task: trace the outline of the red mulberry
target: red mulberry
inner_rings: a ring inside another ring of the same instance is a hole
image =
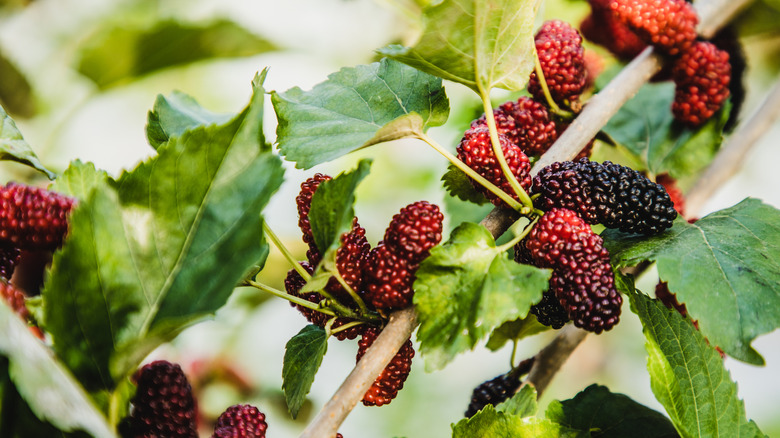
[[[131,414],[126,420],[129,436],[136,438],[164,437],[169,438],[197,438],[196,421],[196,402],[193,396],[191,387],[179,365],[162,360],[150,363],[144,366],[136,373],[135,378],[137,385],[136,393],[131,400],[133,407]]]
[[[698,17],[692,5],[684,0],[613,0],[609,5],[617,16],[630,27],[646,42],[673,56],[683,52],[693,45],[697,37],[696,28]]]
[[[729,54],[725,51],[718,49],[714,44],[707,42],[698,42],[684,53],[673,63],[672,74],[675,84],[675,99],[672,105],[672,111],[676,119],[692,127],[700,126],[713,116],[723,105],[730,93],[731,66],[729,62]]]
[[[542,71],[551,96],[556,103],[563,104],[567,101],[575,101],[585,89],[587,80],[586,75],[587,74],[581,38],[577,30],[567,23],[559,20],[552,20],[544,23],[535,36],[535,43]],[[535,71],[531,75],[527,90],[534,96],[535,100],[542,102],[546,101],[539,79]]]
[[[379,310],[392,310],[405,308],[411,305],[414,291],[412,287],[416,277],[414,273],[419,265],[410,263],[408,259],[398,255],[392,251],[381,241],[369,254],[364,275],[364,286],[367,292],[367,296],[373,306]]]
[[[255,407],[250,405],[233,405],[220,415],[216,423],[213,438],[265,438],[266,431],[268,426],[265,420],[265,415]]]
[[[381,406],[389,403],[396,397],[398,393],[403,387],[405,381],[411,370],[412,358],[416,355],[410,338],[406,341],[398,352],[373,383],[362,399],[364,406]],[[378,336],[381,330],[375,327],[371,327],[366,329],[361,339],[358,343],[358,350],[355,362],[359,361]]]
[[[413,264],[419,263],[429,255],[429,250],[441,241],[443,224],[443,215],[437,206],[426,201],[419,201],[403,207],[398,214],[394,215],[385,233],[384,240],[386,246],[401,257],[406,258]]]
[[[4,245],[24,249],[53,250],[60,246],[66,234],[68,226],[68,215],[72,208],[75,201],[71,198],[39,188],[12,183],[8,183],[5,187],[0,188],[0,242]]]

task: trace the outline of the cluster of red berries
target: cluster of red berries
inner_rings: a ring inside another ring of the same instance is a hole
[[[493,111],[500,145],[509,169],[524,190],[529,190],[531,183],[530,172],[531,166],[529,157],[539,156],[548,150],[559,136],[568,126],[567,122],[556,118],[549,108],[549,103],[544,94],[540,79],[534,71],[530,77],[528,88],[533,97],[521,97],[517,100],[504,103]],[[577,107],[579,97],[585,90],[588,84],[582,39],[576,29],[561,20],[546,21],[534,37],[543,76],[551,97],[556,104],[573,108]],[[480,175],[507,193],[518,199],[504,175],[492,148],[486,117],[485,115],[472,122],[457,148],[458,158]],[[472,180],[473,186],[495,205],[503,205],[503,201],[476,181]],[[580,155],[589,156],[590,144]]]
[[[133,379],[137,389],[131,400],[132,408],[129,415],[122,420],[119,428],[121,436],[125,438],[198,438],[196,400],[189,381],[179,365],[163,360],[158,360],[145,365],[135,373]],[[265,438],[267,427],[266,416],[257,407],[247,404],[238,404],[229,407],[220,415],[216,421],[212,438]],[[344,438],[339,433],[336,438]]]
[[[588,0],[591,6],[591,13],[581,24],[581,29],[586,38],[607,48],[619,58],[630,59],[643,50],[646,45],[651,45],[669,58],[671,75],[676,87],[675,98],[671,109],[676,119],[692,127],[699,127],[721,108],[730,94],[730,84],[732,73],[729,53],[710,42],[697,40],[696,28],[698,17],[692,5],[685,0]]]
[[[426,201],[418,201],[404,207],[392,219],[381,242],[372,248],[366,239],[364,230],[354,217],[352,229],[341,236],[340,245],[336,253],[336,268],[345,282],[370,310],[382,313],[405,308],[411,305],[414,292],[413,285],[419,265],[430,253],[431,248],[441,242],[443,227],[443,215],[437,206]],[[397,395],[409,373],[414,352],[411,341],[407,341],[362,399],[365,405],[381,405],[389,403]],[[300,192],[296,199],[300,226],[304,242],[308,244],[307,261],[299,262],[307,272],[312,273],[320,261],[320,252],[313,237],[309,217],[312,197],[322,182],[330,180],[330,176],[317,174],[302,183]],[[380,328],[367,323],[354,325],[344,330],[337,330],[340,326],[357,321],[340,315],[331,324],[331,329],[338,340],[351,339],[361,336],[357,357],[358,361],[379,334]],[[295,270],[290,270],[285,281],[285,289],[290,294],[326,306],[327,302],[319,292],[300,292],[306,282]],[[356,310],[360,307],[335,278],[331,278],[325,290],[332,298]],[[301,305],[292,304],[313,324],[324,328],[331,318],[324,313]]]

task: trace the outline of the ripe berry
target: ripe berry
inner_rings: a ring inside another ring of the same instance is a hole
[[[265,420],[265,415],[255,407],[247,404],[248,405],[235,405],[231,406],[220,415],[216,423],[213,438],[265,438],[266,431],[268,426]]]
[[[21,251],[17,248],[10,246],[0,245],[0,276],[7,281],[11,279],[16,266],[19,262],[21,257]]]
[[[570,320],[566,311],[561,305],[558,299],[552,291],[548,290],[543,293],[542,300],[538,303],[530,308],[530,312],[536,316],[538,322],[543,325],[548,326],[554,329],[560,329]]]
[[[437,205],[422,200],[403,207],[398,214],[394,215],[385,233],[384,240],[385,246],[400,257],[406,258],[413,264],[419,263],[428,256],[431,248],[439,243],[442,237],[443,215]]]
[[[586,70],[581,38],[578,32],[569,24],[560,20],[552,20],[544,23],[535,36],[535,43],[542,71],[551,96],[556,103],[563,104],[567,101],[575,101],[584,90],[586,85]],[[534,96],[535,100],[542,102],[546,101],[539,79],[535,71],[531,75],[527,90]]]
[[[364,273],[364,287],[367,293],[367,298],[377,310],[392,310],[405,308],[411,305],[414,291],[412,287],[416,277],[414,273],[419,265],[410,262],[410,260],[393,252],[384,242],[380,242],[376,247],[371,250],[368,256]]]
[[[465,417],[471,417],[487,405],[496,405],[501,403],[512,397],[522,382],[516,374],[510,372],[496,377],[490,380],[486,381],[474,388],[470,403],[465,413]]]
[[[137,390],[131,401],[133,408],[126,424],[129,435],[134,438],[160,437],[173,438],[197,438],[196,421],[196,403],[192,393],[192,389],[180,366],[166,361],[160,360],[145,365],[137,372],[134,378],[137,384]]]
[[[550,280],[550,289],[559,300],[562,306],[576,326],[598,334],[605,330],[609,330],[618,323],[623,299],[614,287],[614,276],[608,259],[598,259],[591,263],[578,264],[576,269],[555,270]]]
[[[640,37],[619,18],[612,11],[609,7],[609,2],[590,1],[592,12],[580,23],[580,30],[585,38],[604,47],[619,59],[626,61],[632,59],[648,46]]]
[[[483,177],[516,199],[519,199],[513,191],[509,182],[504,176],[500,166],[493,152],[489,134],[487,128],[477,128],[467,130],[457,149],[458,156],[464,163]],[[499,135],[499,141],[509,169],[523,188],[527,190],[531,183],[530,172],[531,166],[528,158],[519,147],[507,140],[503,135]],[[504,201],[472,179],[472,184],[476,190],[485,195],[496,206],[504,205]]]
[[[633,169],[607,161],[603,163],[593,162],[584,158],[574,162],[555,163],[543,169],[539,173],[534,180],[533,192],[541,195],[535,202],[538,207],[545,210],[557,207],[567,208],[576,211],[588,224],[600,223],[609,228],[616,228],[629,233],[656,234],[670,227],[677,215],[669,195],[661,185],[653,182]]]
[[[610,7],[619,18],[636,32],[644,41],[673,56],[685,51],[695,42],[697,36],[696,31],[698,17],[692,5],[684,0],[614,0],[610,3]]]
[[[60,246],[67,231],[68,224],[67,217],[73,206],[75,201],[71,198],[39,188],[9,183],[0,189],[0,242],[4,245],[24,249],[32,249],[53,250]]]
[[[403,345],[390,362],[376,379],[363,397],[362,402],[365,406],[380,406],[390,403],[397,395],[398,391],[402,389],[403,385],[411,370],[411,363],[415,352],[410,338]],[[376,327],[368,327],[363,334],[362,338],[358,342],[358,351],[356,357],[356,362],[359,361],[378,336],[381,330]]]
[[[676,119],[692,127],[700,126],[722,107],[725,101],[730,95],[729,87],[731,75],[731,69],[728,52],[719,49],[712,43],[700,41],[684,52],[674,63],[672,67],[672,74],[675,84],[675,99],[672,105],[672,111]]]

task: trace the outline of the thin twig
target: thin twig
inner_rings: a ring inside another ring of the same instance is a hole
[[[599,93],[591,97],[583,110],[556,142],[539,160],[530,172],[534,176],[544,167],[556,161],[564,161],[575,157],[607,122],[639,89],[651,76],[661,68],[661,58],[650,47],[639,55]],[[303,432],[299,438],[331,438],[336,435],[338,427],[417,326],[417,315],[412,307],[391,314],[391,320],[331,399]],[[535,385],[540,394],[555,374],[545,372],[542,367],[557,371],[588,333],[570,326],[561,331],[558,337],[538,354],[527,380]],[[699,28],[707,35],[711,35],[731,20],[736,13],[748,4],[750,0],[710,0],[696,2],[695,7],[701,12]],[[495,237],[501,236],[516,219],[516,213],[504,208],[495,208],[482,222]]]
[[[741,167],[749,150],[780,117],[780,82],[777,82],[760,106],[746,122],[740,124],[727,140],[716,157],[686,195],[686,219],[698,217],[706,201],[710,199],[716,190],[736,173]]]

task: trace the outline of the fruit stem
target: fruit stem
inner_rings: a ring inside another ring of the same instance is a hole
[[[361,314],[366,314],[369,312],[367,307],[365,303],[362,299],[356,292],[345,280],[338,270],[339,269],[335,269],[333,275],[341,285],[349,294],[353,300],[359,307]]]
[[[574,117],[571,112],[562,110],[557,104],[552,97],[544,75],[538,55],[538,51],[534,50],[535,71],[544,95],[550,110],[555,114],[570,121]]]
[[[278,237],[267,224],[264,220],[263,222],[263,229],[265,233],[273,243],[298,273],[307,282],[311,280],[311,276],[294,258]]]
[[[522,204],[530,209],[533,208],[532,201],[527,193],[520,184],[506,162],[506,159],[500,144],[492,106],[489,95],[489,90],[485,91],[480,88],[480,94],[482,99],[485,116],[488,127],[494,154],[501,168],[505,178],[508,180],[513,190],[518,196]]]
[[[525,238],[533,228],[533,227],[539,219],[539,215],[525,227],[521,233],[513,238],[508,242],[496,248],[501,253],[507,251]]]
[[[429,145],[442,155],[449,161],[468,176],[486,188],[510,206],[513,210],[518,210],[522,209],[523,205],[486,179],[477,173],[455,156],[453,155],[426,134],[422,133],[418,133],[416,137]]]
[[[252,287],[287,300],[295,304],[332,316],[336,316],[335,312],[329,309],[321,307],[319,304],[310,302],[310,301],[304,299],[279,290],[253,280],[248,280],[247,284]]]
[[[515,362],[517,350],[518,349],[519,339],[515,338],[517,339],[513,339],[513,345],[511,354],[510,359],[510,367],[513,371],[515,367]]]
[[[344,331],[353,327],[361,325],[366,323],[363,321],[352,321],[350,322],[345,324],[335,329],[330,330],[329,332],[331,335],[339,332]]]

